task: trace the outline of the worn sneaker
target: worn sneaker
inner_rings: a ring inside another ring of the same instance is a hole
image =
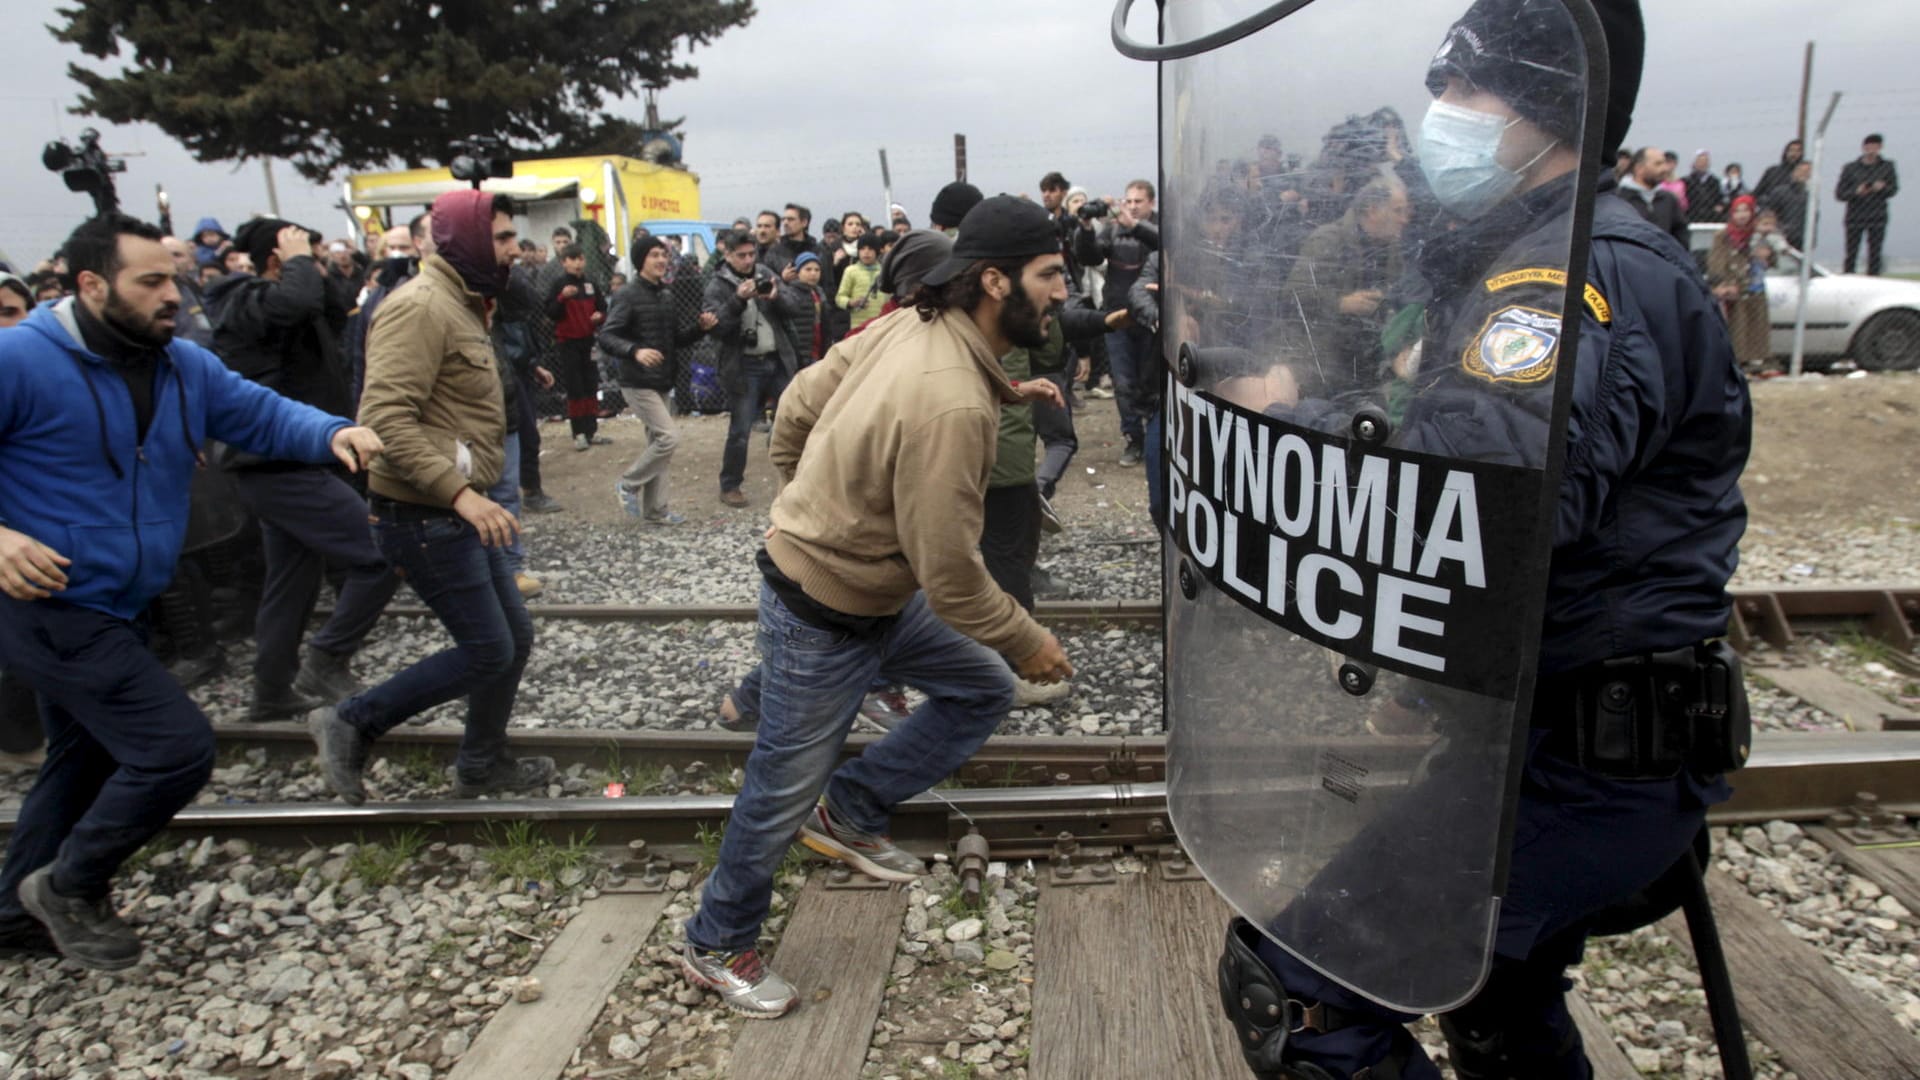
[[[717,992],[728,1008],[747,1017],[759,1019],[776,1019],[791,1011],[799,1002],[792,986],[766,966],[757,949],[749,949],[732,953],[708,952],[683,941],[678,950],[678,959],[687,980],[695,986]]]
[[[456,773],[452,794],[454,798],[469,799],[509,792],[542,789],[558,774],[553,757],[535,756],[517,759],[509,758],[497,759],[485,777],[470,779]]]
[[[1053,705],[1065,699],[1071,694],[1071,683],[1064,681],[1049,683],[1037,683],[1015,676],[1015,705],[1022,708],[1039,705]]]
[[[117,915],[109,897],[90,899],[61,896],[53,890],[51,879],[51,866],[43,866],[27,876],[19,886],[20,902],[27,912],[42,923],[62,956],[86,967],[99,970],[118,970],[132,966],[140,960],[142,947],[136,935]]]
[[[1044,533],[1057,534],[1062,531],[1063,525],[1049,498],[1044,494],[1038,495],[1041,514],[1041,527]]]
[[[535,576],[522,572],[516,572],[514,576],[516,587],[523,599],[531,599],[538,596],[544,592],[544,583]]]
[[[1120,467],[1128,468],[1141,466],[1143,459],[1143,450],[1139,441],[1129,440],[1120,455],[1118,461]]]
[[[573,439],[573,445],[576,452],[586,452],[590,447],[591,441],[587,435],[576,435]]]
[[[349,805],[360,806],[366,801],[363,775],[371,744],[364,734],[341,718],[334,707],[324,705],[308,714],[308,727],[318,749],[318,765],[329,786]]]
[[[57,945],[44,924],[32,915],[19,915],[0,919],[0,958],[31,958],[60,955]]]
[[[863,833],[844,823],[833,812],[823,797],[801,828],[801,840],[806,846],[819,853],[845,862],[876,879],[893,882],[911,882],[924,873],[924,865],[920,859],[895,845],[888,836]]]
[[[563,507],[558,501],[543,492],[534,492],[523,496],[522,505],[525,510],[532,513],[552,513],[561,511]]]
[[[686,523],[687,517],[676,512],[666,511],[656,514],[647,514],[644,520],[647,524],[653,526],[678,526]]]
[[[592,445],[610,445],[615,441],[611,437],[601,434],[596,434],[591,437],[590,441]]]
[[[303,716],[333,699],[302,693],[294,687],[267,688],[256,684],[245,720],[251,723],[264,723]]]
[[[622,510],[630,518],[641,518],[643,514],[641,503],[637,492],[628,490],[617,481],[615,487],[617,499]]]
[[[872,692],[865,695],[859,708],[859,716],[884,731],[891,731],[905,721],[912,712],[904,692],[898,689]]]
[[[721,492],[720,501],[725,505],[736,509],[748,507],[749,502],[746,496],[738,489]]]
[[[309,648],[304,656],[292,687],[297,694],[316,699],[315,705],[341,701],[359,693],[365,688],[351,673],[348,657],[336,656],[319,649]]]
[[[1114,394],[1112,390],[1101,386],[1091,387],[1086,393],[1089,398],[1100,400],[1108,400],[1113,398]]]

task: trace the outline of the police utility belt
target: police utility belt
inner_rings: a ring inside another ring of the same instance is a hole
[[[1739,657],[1723,639],[1664,652],[1621,658],[1542,678],[1535,692],[1532,727],[1549,732],[1545,748],[1596,773],[1618,779],[1668,779],[1683,770],[1700,777],[1735,771],[1747,763],[1751,742],[1751,720]]]

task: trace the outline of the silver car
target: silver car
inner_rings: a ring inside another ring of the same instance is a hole
[[[1814,262],[1808,285],[1805,351],[1808,367],[1823,368],[1843,359],[1866,371],[1908,371],[1920,369],[1920,282],[1885,277],[1835,273]],[[1776,262],[1765,277],[1770,326],[1770,352],[1779,359],[1791,356],[1798,295],[1801,252],[1789,247],[1776,253]],[[1690,248],[1703,269],[1715,236],[1725,227],[1718,223],[1697,223],[1690,226]]]

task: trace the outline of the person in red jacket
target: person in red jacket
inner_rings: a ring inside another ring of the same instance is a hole
[[[560,251],[563,274],[556,280],[546,304],[546,312],[554,324],[560,377],[566,394],[568,415],[576,451],[585,451],[594,443],[610,443],[612,439],[597,434],[599,377],[592,353],[597,326],[603,321],[607,306],[605,292],[585,277],[585,251],[577,245],[569,245]]]

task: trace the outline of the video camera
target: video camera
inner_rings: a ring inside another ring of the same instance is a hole
[[[111,159],[99,147],[99,132],[88,127],[79,134],[77,149],[64,140],[56,139],[45,145],[42,156],[43,165],[50,171],[59,172],[70,191],[88,193],[93,199],[97,214],[105,215],[117,209],[118,201],[112,174],[126,171],[125,161]]]
[[[455,179],[469,182],[477,190],[485,179],[506,178],[514,175],[514,160],[504,141],[493,137],[475,137],[451,143],[449,149],[453,155],[448,162],[448,168]]]

